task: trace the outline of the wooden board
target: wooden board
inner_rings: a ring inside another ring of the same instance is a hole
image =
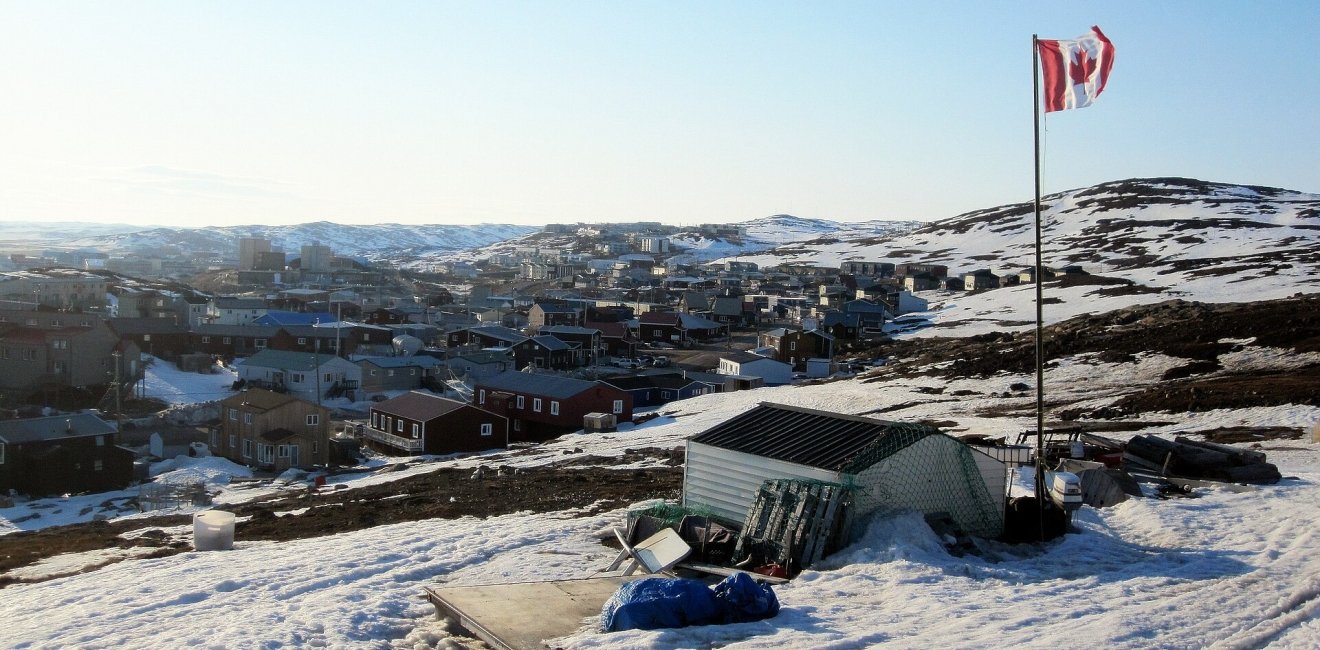
[[[427,596],[440,615],[453,618],[465,629],[492,647],[504,650],[535,650],[547,648],[542,641],[572,635],[581,628],[585,618],[599,616],[604,604],[624,582],[649,576],[609,576],[597,578],[493,585],[443,587],[426,587]]]

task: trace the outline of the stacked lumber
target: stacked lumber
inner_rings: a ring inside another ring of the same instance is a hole
[[[791,576],[835,549],[847,526],[848,507],[851,503],[851,490],[839,484],[799,479],[771,479],[763,483],[739,535],[734,556],[741,561],[749,561],[753,564],[774,563],[785,568]]]

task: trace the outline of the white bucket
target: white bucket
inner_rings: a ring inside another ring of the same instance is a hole
[[[223,550],[231,550],[233,545],[235,516],[233,512],[214,510],[195,513],[194,518],[194,548],[198,551]]]

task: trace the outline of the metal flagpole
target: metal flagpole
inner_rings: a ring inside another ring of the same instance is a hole
[[[1036,424],[1037,436],[1035,492],[1039,510],[1039,534],[1042,541],[1045,537],[1045,504],[1044,437],[1043,322],[1042,291],[1043,274],[1041,246],[1041,205],[1039,63],[1038,37],[1034,33],[1032,38],[1033,84],[1034,185],[1035,193],[1034,207],[1035,225],[1035,297],[1036,319],[1035,339],[1036,365]]]

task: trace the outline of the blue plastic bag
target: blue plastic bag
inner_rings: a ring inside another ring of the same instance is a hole
[[[704,583],[694,580],[671,578],[646,578],[624,583],[603,606],[601,616],[601,630],[607,632],[635,629],[650,629],[673,628],[719,622],[721,613],[714,594]]]
[[[714,587],[714,596],[719,605],[721,613],[721,622],[726,623],[753,621],[774,617],[779,611],[780,607],[777,598],[769,585],[757,582],[749,574],[739,572],[726,578]]]

